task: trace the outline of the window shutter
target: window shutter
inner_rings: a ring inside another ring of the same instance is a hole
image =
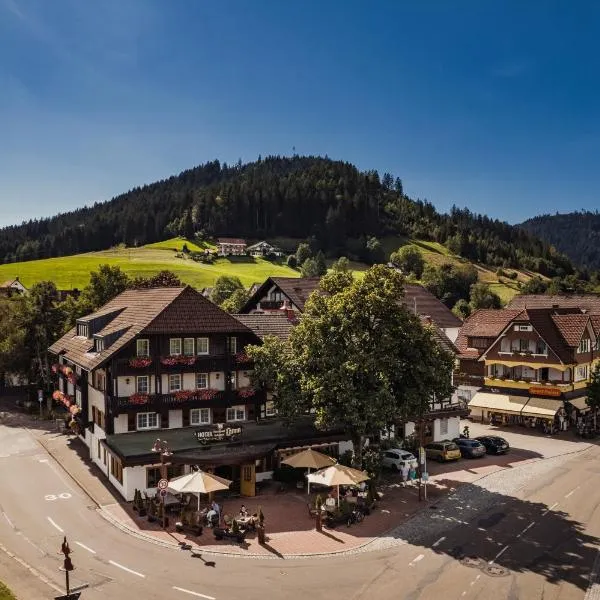
[[[185,407],[182,411],[182,427],[186,427],[190,425],[190,409]]]
[[[167,429],[169,426],[169,417],[168,412],[167,412],[160,414],[160,421],[161,421],[160,425],[162,429]]]
[[[129,413],[128,416],[128,431],[135,431],[136,429],[136,413]]]

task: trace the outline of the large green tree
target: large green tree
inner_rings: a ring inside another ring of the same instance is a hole
[[[365,438],[378,433],[401,416],[421,414],[433,398],[446,398],[452,393],[451,378],[453,359],[435,340],[432,333],[400,301],[403,295],[403,279],[400,274],[382,265],[375,265],[359,280],[353,280],[349,274],[336,272],[323,278],[322,293],[313,293],[306,304],[300,324],[292,330],[288,343],[274,340],[249,350],[255,360],[257,379],[272,389],[279,413],[292,419],[303,413],[314,413],[317,426],[327,428],[340,427],[347,431],[353,442],[356,464],[360,466]]]
[[[82,302],[87,303],[92,310],[96,310],[127,289],[130,281],[126,273],[121,270],[119,266],[113,266],[105,264],[99,266],[97,271],[91,272],[89,285],[84,289],[82,295]]]
[[[488,284],[482,282],[471,285],[470,291],[470,305],[472,310],[483,309],[497,309],[501,308],[502,304],[500,297],[494,292],[493,292]]]
[[[596,364],[591,373],[590,382],[587,389],[587,399],[586,401],[588,405],[592,409],[594,417],[594,425],[596,425],[597,414],[600,407],[600,362]]]
[[[221,306],[223,302],[229,298],[238,290],[244,290],[244,286],[238,276],[221,275],[216,280],[210,295],[211,301]]]
[[[408,245],[400,248],[390,255],[390,262],[402,270],[403,274],[413,274],[417,279],[421,278],[425,264],[422,253],[418,249],[413,246]]]

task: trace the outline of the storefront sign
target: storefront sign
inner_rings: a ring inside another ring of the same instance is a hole
[[[212,429],[208,430],[196,431],[195,434],[198,441],[203,444],[208,443],[229,440],[233,439],[237,436],[241,435],[242,431],[242,426],[233,426],[222,424],[218,424]]]
[[[530,387],[528,391],[529,395],[542,396],[546,396],[559,397],[561,394],[561,389],[554,387],[542,387],[536,386],[534,387]]]

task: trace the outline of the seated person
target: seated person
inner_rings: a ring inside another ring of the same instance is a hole
[[[240,516],[245,518],[246,516],[247,518],[249,514],[247,508],[246,509],[245,505],[242,505],[240,509]]]
[[[335,507],[336,503],[335,499],[331,493],[330,492],[325,502],[326,509],[329,510]]]
[[[216,526],[214,525],[218,524],[219,519],[219,515],[217,511],[215,511],[211,506],[211,509],[206,513],[206,517],[207,521],[209,527]]]

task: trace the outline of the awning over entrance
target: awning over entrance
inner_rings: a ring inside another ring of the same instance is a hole
[[[559,409],[563,406],[563,402],[559,400],[555,400],[531,397],[521,412],[521,416],[538,418],[553,419]]]
[[[206,467],[215,467],[229,465],[241,465],[264,457],[275,448],[275,444],[260,444],[239,446],[201,449],[181,452],[173,455],[169,460],[174,463],[192,465],[196,465]]]
[[[578,398],[573,398],[567,401],[570,403],[570,404],[580,411],[583,412],[590,410],[590,408],[587,404],[586,401],[586,397],[576,397]]]
[[[512,396],[501,394],[495,394],[484,392],[477,392],[473,397],[469,403],[469,409],[485,409],[491,411],[497,411],[503,413],[519,415],[524,405],[527,403],[528,397]]]

